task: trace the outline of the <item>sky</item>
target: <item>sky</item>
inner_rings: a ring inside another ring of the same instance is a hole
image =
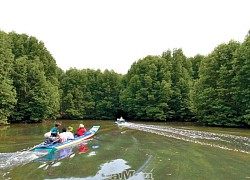
[[[206,55],[212,52],[215,47],[222,43],[226,43],[231,40],[242,42],[250,29],[250,0],[21,0],[0,0],[0,30],[7,32],[15,31],[17,33],[24,33],[30,36],[35,36],[38,40],[43,41],[46,47],[55,59],[58,66],[64,70],[71,68],[83,69],[90,68],[90,69],[113,70],[118,73],[125,74],[131,68],[132,63],[149,55],[160,55],[169,49],[182,48],[184,54],[188,57],[194,56],[198,54]]]

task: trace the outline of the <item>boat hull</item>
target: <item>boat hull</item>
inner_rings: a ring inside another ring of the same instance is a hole
[[[47,151],[51,152],[54,151],[59,150],[73,146],[78,144],[93,137],[96,133],[99,130],[100,126],[93,126],[91,129],[86,132],[85,133],[83,136],[77,137],[74,139],[66,141],[61,143],[49,144],[50,145],[46,144],[40,145],[36,147],[35,148],[34,150],[35,152],[40,151]]]

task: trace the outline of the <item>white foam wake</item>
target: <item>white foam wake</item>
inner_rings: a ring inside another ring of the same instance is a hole
[[[9,153],[0,153],[0,169],[9,168],[15,166],[23,165],[28,163],[36,159],[41,156],[44,156],[45,154],[35,152],[31,151],[17,151],[19,152]]]
[[[227,150],[237,151],[240,152],[250,154],[250,138],[246,137],[227,134],[214,133],[201,131],[184,129],[179,128],[175,128],[167,126],[146,125],[146,124],[125,123],[123,126],[133,129],[156,134],[172,138],[189,142],[197,143],[198,144],[210,146]]]

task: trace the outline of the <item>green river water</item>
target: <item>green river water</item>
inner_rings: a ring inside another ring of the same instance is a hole
[[[191,124],[175,123],[131,122],[121,126],[116,125],[113,121],[75,121],[65,120],[61,122],[63,127],[72,126],[75,130],[81,122],[88,129],[95,125],[100,125],[101,127],[94,138],[90,141],[84,142],[74,147],[48,154],[37,153],[27,150],[44,141],[43,134],[50,130],[55,121],[49,121],[37,124],[16,124],[8,126],[0,127],[0,177],[5,180],[9,179],[16,180],[39,180],[45,179],[64,180],[69,179],[73,180],[118,179],[152,179],[156,180],[179,179],[228,179],[236,180],[241,179],[250,179],[250,129],[226,128],[218,128],[195,126]]]

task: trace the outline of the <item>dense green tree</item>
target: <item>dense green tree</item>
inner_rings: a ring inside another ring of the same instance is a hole
[[[201,62],[204,60],[205,56],[199,54],[193,57],[189,58],[189,60],[192,64],[192,73],[193,71],[192,75],[192,79],[195,80],[199,79],[199,70]]]
[[[28,65],[28,73],[27,80],[29,84],[29,91],[27,95],[28,100],[28,104],[29,106],[27,110],[29,117],[30,121],[40,121],[48,118],[48,106],[49,106],[47,94],[48,94],[48,84],[47,84],[43,69],[43,64],[38,60],[33,61],[35,62],[29,62]]]
[[[27,34],[18,34],[14,32],[10,32],[12,33],[9,33],[9,36],[12,41],[12,51],[14,55],[15,59],[25,56],[30,60],[33,60],[37,58],[41,61],[43,65],[43,69],[45,73],[45,75],[48,79],[50,81],[53,83],[57,83],[57,74],[59,70],[59,69],[56,64],[56,62],[50,53],[47,49],[42,41],[38,41],[35,37],[26,35]]]
[[[232,97],[233,91],[232,93],[233,86],[232,81],[234,74],[232,67],[232,62],[234,58],[235,51],[239,48],[240,44],[234,41],[231,41],[227,44],[222,44],[215,48],[213,52],[207,56],[201,64],[199,76],[200,78],[195,84],[193,94],[193,106],[196,113],[198,117],[200,122],[210,125],[215,125],[232,126],[237,125],[235,103]]]
[[[86,84],[86,82],[84,82],[84,76],[81,76],[81,71],[76,69],[71,69],[65,72],[61,77],[60,83],[62,91],[63,91],[62,96],[62,101],[61,112],[66,115],[63,116],[66,118],[79,119],[83,118],[82,114],[84,114],[84,108],[78,109],[83,106],[83,94],[82,92],[86,91],[86,88],[84,88],[84,84]]]
[[[119,89],[120,79],[121,79],[120,75],[112,71],[105,70],[103,73],[99,70],[95,71],[95,70],[86,69],[80,70],[75,69],[71,69],[66,71],[61,80],[61,88],[63,91],[62,112],[65,113],[64,118],[83,119],[114,119],[119,108],[119,95],[120,87]]]
[[[27,95],[29,91],[29,84],[27,80],[28,74],[27,70],[27,66],[28,62],[27,57],[20,57],[14,61],[12,76],[12,77],[17,94],[16,99],[17,97],[17,103],[15,107],[14,111],[11,116],[12,121],[17,122],[19,122],[23,120],[28,118],[26,112],[28,108],[29,108]]]
[[[60,96],[58,87],[59,85],[58,79],[60,70],[56,65],[55,61],[51,55],[44,46],[43,42],[39,41],[34,37],[23,34],[18,34],[14,32],[10,32],[8,36],[11,43],[11,49],[14,56],[14,60],[12,76],[17,93],[17,104],[14,112],[11,116],[11,122],[26,121],[40,121],[46,119],[55,118],[59,111],[60,105]]]
[[[10,43],[7,36],[5,32],[0,31],[0,124],[7,124],[8,122],[8,118],[11,114],[15,105],[16,101],[15,96],[16,98],[16,93],[15,89],[13,85],[13,82],[10,76],[11,75],[13,60],[13,56],[11,52],[10,45]]]
[[[43,70],[43,63],[40,62],[38,58],[32,61],[28,60],[27,56],[23,57],[17,59],[14,64],[14,71],[12,74],[17,93],[17,105],[15,106],[15,110],[11,117],[11,122],[26,121],[35,121],[33,122],[41,121],[45,119],[56,118],[56,115],[59,111],[59,97],[58,88],[50,83],[52,82],[46,80],[45,74]]]
[[[86,88],[86,92],[84,98],[86,103],[85,103],[87,118],[94,119],[100,119],[99,115],[101,115],[96,111],[98,108],[97,102],[102,99],[103,91],[102,93],[101,84],[101,80],[102,72],[99,70],[95,71],[95,70],[88,69],[84,71],[86,72],[86,80],[87,81]]]
[[[168,103],[171,93],[171,85],[170,68],[171,68],[165,59],[158,56],[149,56],[133,64],[127,75],[124,78],[123,82],[125,85],[124,89],[121,92],[120,98],[122,110],[127,114],[128,118],[132,119],[145,120],[166,120],[170,116]]]
[[[5,124],[9,122],[37,122],[46,119],[56,119],[59,113],[61,118],[78,119],[114,119],[121,115],[134,120],[157,120],[161,121],[172,120],[188,121],[195,118],[203,124],[221,126],[250,126],[250,50],[250,31],[242,44],[232,41],[226,44],[222,44],[217,47],[207,56],[197,55],[188,59],[180,49],[168,50],[160,56],[148,56],[133,63],[127,74],[121,75],[109,70],[104,71],[87,69],[70,69],[65,72],[58,68],[54,59],[43,43],[34,37],[13,32],[7,34],[0,30],[0,124]]]
[[[170,110],[171,115],[170,119],[177,120],[189,120],[192,115],[190,109],[190,102],[191,104],[190,95],[190,89],[192,84],[192,80],[191,77],[193,73],[192,66],[190,59],[186,58],[181,49],[175,49],[173,52],[169,51],[163,53],[162,57],[166,59],[166,61],[171,63],[171,83],[172,81],[171,90],[172,90],[171,97],[169,103]]]
[[[234,97],[233,95],[234,101],[235,110],[238,116],[237,120],[239,123],[250,125],[250,31],[249,31],[244,41],[237,51],[233,62],[233,70],[235,77],[234,75],[233,81],[234,87],[233,91]]]
[[[119,100],[120,84],[121,76],[113,71],[111,71],[105,70],[102,74],[98,80],[98,97],[96,100],[96,107],[95,112],[96,110],[96,116],[100,119],[115,119],[119,109]]]

